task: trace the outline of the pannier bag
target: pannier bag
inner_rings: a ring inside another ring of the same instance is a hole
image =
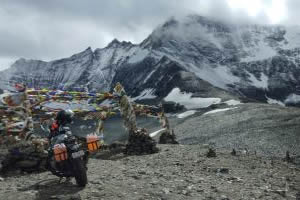
[[[56,144],[54,147],[54,152],[55,160],[58,162],[63,161],[68,159],[67,148],[64,144]]]
[[[96,150],[100,149],[100,147],[101,145],[99,136],[98,136],[94,134],[89,134],[91,135],[87,135],[87,140],[88,150],[91,152],[98,151]]]

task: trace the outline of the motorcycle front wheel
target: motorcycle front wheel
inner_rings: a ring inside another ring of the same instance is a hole
[[[87,183],[87,177],[86,168],[84,162],[81,158],[77,158],[77,159],[72,160],[73,171],[74,175],[77,185],[81,187],[85,187]]]

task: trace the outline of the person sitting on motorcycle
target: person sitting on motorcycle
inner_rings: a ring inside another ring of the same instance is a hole
[[[71,123],[73,119],[74,113],[72,110],[62,110],[57,113],[55,120],[52,124],[50,128],[50,132],[49,139],[56,136],[60,134],[72,134],[70,129],[67,125]]]

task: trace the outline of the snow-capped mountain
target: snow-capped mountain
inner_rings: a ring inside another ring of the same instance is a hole
[[[85,86],[96,89],[103,90],[109,90],[113,78],[118,67],[127,61],[130,56],[136,51],[137,47],[131,43],[123,42],[121,43],[115,39],[105,48],[101,49],[97,49],[93,52],[91,48],[88,48],[84,51],[74,55],[68,58],[47,62],[32,60],[19,59],[8,69],[2,72],[1,79],[7,81],[24,82],[28,85],[34,87],[58,87],[62,85],[66,87],[78,87]]]
[[[300,99],[300,27],[269,26],[236,24],[232,24],[199,16],[193,15],[179,20],[173,18],[157,28],[140,44],[136,45],[129,42],[120,42],[115,39],[106,48],[93,50],[89,48],[82,52],[74,55],[69,58],[48,62],[20,59],[13,64],[10,69],[1,72],[1,82],[9,80],[23,81],[30,85],[44,87],[57,87],[61,84],[67,87],[85,86],[90,89],[103,90],[110,90],[116,82],[121,82],[132,97],[145,98],[166,97],[173,88],[178,87],[183,91],[192,92],[197,95],[209,97],[214,94],[231,96],[226,91],[242,96],[262,101],[292,103],[297,103]],[[6,86],[2,84],[2,88]]]

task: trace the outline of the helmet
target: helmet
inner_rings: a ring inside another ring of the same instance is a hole
[[[74,114],[75,113],[71,110],[62,110],[58,112],[56,118],[56,119],[60,125],[64,125],[72,122]]]
[[[24,92],[26,90],[26,86],[23,84],[15,84],[15,89],[19,92]]]

